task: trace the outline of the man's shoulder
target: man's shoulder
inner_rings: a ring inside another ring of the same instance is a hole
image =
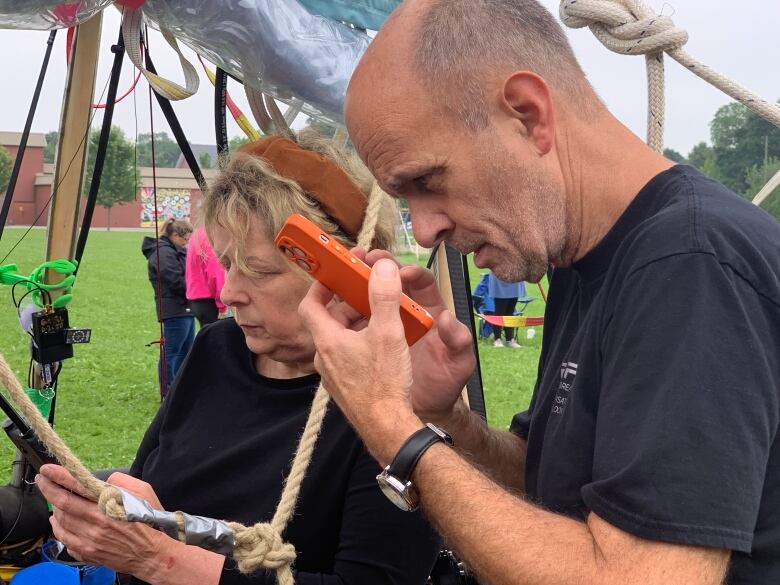
[[[674,169],[674,175],[653,195],[659,202],[635,228],[623,243],[622,252],[631,259],[630,269],[635,270],[655,261],[681,254],[701,253],[713,256],[719,263],[732,269],[749,281],[780,278],[780,223],[755,205],[692,168],[683,166]]]

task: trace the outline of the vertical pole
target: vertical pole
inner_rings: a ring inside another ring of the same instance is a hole
[[[90,138],[90,122],[96,77],[102,13],[99,13],[90,20],[78,26],[74,36],[64,95],[60,126],[58,151],[52,188],[54,189],[50,210],[46,251],[46,259],[73,258],[80,215],[80,204]],[[49,272],[46,281],[50,283],[59,281],[59,276]]]
[[[768,135],[763,138],[765,138],[765,142],[764,165],[764,175],[763,180],[765,184],[768,180],[768,141],[769,137]]]

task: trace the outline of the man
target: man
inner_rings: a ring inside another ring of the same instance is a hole
[[[474,364],[468,332],[445,309],[428,273],[416,267],[400,269],[380,253],[369,253],[372,317],[367,323],[316,283],[300,309],[319,349],[316,364],[330,392],[385,470],[379,482],[400,506],[419,505],[486,584],[761,584],[780,582],[780,227],[769,216],[689,167],[675,167],[636,138],[606,110],[586,81],[557,22],[533,0],[410,0],[385,24],[353,75],[344,112],[353,142],[385,191],[408,200],[417,241],[429,247],[445,239],[505,280],[537,280],[554,265],[537,386],[529,410],[515,417],[510,432],[489,429],[456,398]],[[435,330],[409,350],[397,310],[401,287],[436,316]],[[423,428],[428,420],[451,434],[454,449]]]

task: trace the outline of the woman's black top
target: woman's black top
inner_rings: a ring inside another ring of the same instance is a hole
[[[152,484],[165,509],[251,524],[272,519],[319,381],[316,375],[287,380],[265,378],[255,371],[253,356],[233,318],[204,327],[198,337],[170,392],[141,443],[130,473]],[[336,406],[331,402],[296,507],[283,537],[294,545],[298,555],[294,565],[296,585],[423,585],[439,550],[439,538],[418,513],[401,512],[382,495],[374,478],[380,470]],[[274,584],[274,573],[262,570],[251,576],[243,576],[228,560],[220,584]]]
[[[160,236],[159,241],[159,291],[158,287],[158,274],[157,243],[154,237],[145,237],[142,243],[142,251],[148,262],[148,276],[155,293],[155,304],[159,320],[175,317],[193,316],[186,295],[185,269],[186,257],[186,249],[176,245],[166,236]]]

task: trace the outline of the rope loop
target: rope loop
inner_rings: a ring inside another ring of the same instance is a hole
[[[663,148],[664,114],[664,74],[663,53],[667,54],[691,72],[741,103],[750,110],[780,128],[780,107],[765,100],[694,58],[682,49],[688,39],[688,32],[676,26],[670,17],[658,15],[640,0],[561,0],[559,7],[560,18],[565,25],[571,28],[589,27],[598,40],[611,51],[622,54],[646,56],[648,91],[648,126],[647,143],[659,153]]]
[[[642,55],[673,51],[682,47],[688,42],[688,33],[675,25],[670,17],[655,14],[635,0],[563,0],[560,5],[560,15],[563,23],[572,28],[590,27],[593,33],[604,46],[614,52],[625,54]]]

